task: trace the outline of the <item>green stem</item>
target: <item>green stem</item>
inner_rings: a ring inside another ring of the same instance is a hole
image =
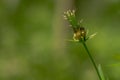
[[[82,40],[82,43],[89,56],[89,57],[92,62],[95,69],[100,80],[102,80],[101,76],[98,69],[96,64],[93,58],[88,49],[86,44],[84,43],[86,42]]]

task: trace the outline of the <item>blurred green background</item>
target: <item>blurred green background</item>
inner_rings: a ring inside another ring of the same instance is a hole
[[[120,42],[120,36],[119,38],[120,30],[120,0],[42,0],[0,0],[0,80],[99,80],[97,75],[89,58],[83,46],[80,44],[72,42],[68,42],[67,40],[72,39],[73,34],[72,33],[72,29],[68,26],[69,24],[63,18],[63,12],[69,9],[76,9],[77,19],[83,19],[83,24],[85,28],[89,30],[89,35],[93,33],[97,32],[97,35],[92,39],[88,40],[87,44],[89,49],[97,63],[102,65],[103,71],[106,78],[109,78],[109,80],[120,80]]]

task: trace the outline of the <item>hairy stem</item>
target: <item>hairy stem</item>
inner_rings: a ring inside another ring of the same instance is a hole
[[[101,76],[98,69],[96,64],[92,56],[89,51],[85,42],[85,41],[82,40],[82,43],[84,47],[87,52],[90,59],[95,69],[100,80],[102,80]]]

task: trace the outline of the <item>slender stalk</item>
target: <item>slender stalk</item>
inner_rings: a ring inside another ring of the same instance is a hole
[[[82,43],[84,47],[87,52],[90,59],[95,69],[100,80],[102,80],[101,76],[98,69],[96,64],[92,56],[89,51],[85,42],[85,41],[82,40]]]

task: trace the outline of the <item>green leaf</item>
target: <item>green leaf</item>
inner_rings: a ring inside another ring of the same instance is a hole
[[[99,63],[98,68],[98,70],[102,79],[102,80],[106,80],[105,79],[102,69],[101,65]],[[107,78],[107,80],[108,80],[108,79]]]
[[[95,35],[96,37],[97,32],[93,34],[86,38],[86,40],[93,38]]]
[[[73,42],[79,42],[79,40],[68,40],[66,41]]]

